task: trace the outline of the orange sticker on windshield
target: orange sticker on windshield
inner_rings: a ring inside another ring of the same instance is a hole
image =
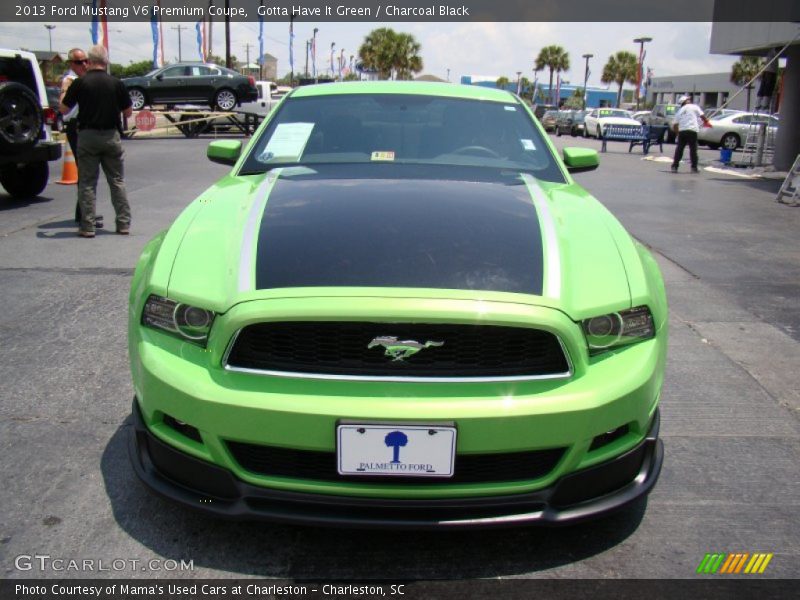
[[[373,151],[371,155],[371,161],[393,161],[395,158],[395,151]]]

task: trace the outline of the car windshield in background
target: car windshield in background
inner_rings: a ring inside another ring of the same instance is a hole
[[[623,110],[601,109],[598,113],[599,118],[600,117],[630,118],[632,114],[627,111]]]
[[[564,182],[563,174],[527,112],[521,104],[410,94],[332,94],[330,95],[287,99],[262,133],[245,161],[241,174],[261,173],[274,167],[338,163],[365,164],[408,164],[479,167],[529,172],[541,180]]]

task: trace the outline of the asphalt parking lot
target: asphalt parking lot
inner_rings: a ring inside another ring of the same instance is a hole
[[[333,579],[614,578],[692,578],[706,552],[775,553],[763,577],[794,578],[800,574],[800,476],[800,209],[772,202],[780,182],[749,180],[709,172],[669,174],[669,163],[643,160],[640,153],[627,154],[627,144],[610,144],[598,170],[575,177],[610,209],[635,236],[653,249],[664,271],[671,307],[669,360],[662,400],[662,428],[666,457],[660,481],[647,501],[601,521],[567,528],[430,533],[350,531],[221,522],[184,511],[148,494],[135,478],[127,457],[128,418],[133,394],[127,367],[126,336],[127,293],[134,265],[143,245],[227,168],[205,160],[206,138],[125,141],[127,181],[134,218],[130,237],[115,236],[107,187],[101,182],[98,211],[105,215],[106,230],[92,240],[77,238],[72,220],[76,187],[50,184],[42,198],[17,203],[0,194],[0,446],[3,457],[0,475],[0,572],[5,578],[86,577],[273,577],[285,579]],[[39,554],[71,559],[194,561],[192,571],[57,572],[51,569],[22,571],[15,566],[17,556]],[[556,145],[600,146],[595,140],[552,138]],[[700,161],[709,165],[719,153],[703,150]]]

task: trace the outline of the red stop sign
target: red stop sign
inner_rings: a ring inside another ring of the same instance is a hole
[[[156,119],[155,115],[151,112],[147,110],[142,110],[138,112],[135,118],[135,122],[137,129],[144,131],[150,131],[155,127],[156,123]]]

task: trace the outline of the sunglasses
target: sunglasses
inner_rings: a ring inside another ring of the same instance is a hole
[[[69,61],[72,62],[74,64],[87,64],[89,60],[85,59],[81,59],[83,60],[73,60]]]

